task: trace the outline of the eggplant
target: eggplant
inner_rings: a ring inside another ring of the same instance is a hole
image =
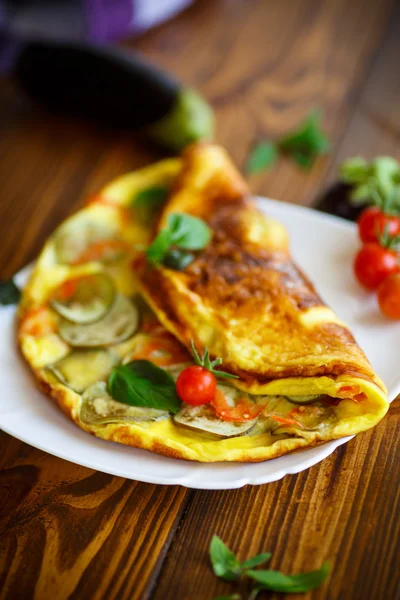
[[[48,111],[78,117],[111,127],[144,131],[160,144],[178,151],[188,143],[200,139],[212,139],[214,130],[214,118],[212,110],[202,97],[190,89],[185,88],[173,78],[149,63],[137,54],[122,49],[96,46],[82,43],[36,41],[27,44],[23,47],[17,59],[14,72],[16,82],[28,96]]]
[[[98,382],[86,390],[82,397],[82,402],[80,414],[81,420],[88,424],[105,425],[111,423],[122,423],[130,422],[134,423],[141,422],[152,422],[169,417],[169,412],[162,410],[144,407],[129,406],[116,401],[108,394],[106,382]]]
[[[81,393],[90,386],[97,382],[106,379],[110,373],[112,368],[118,363],[118,357],[110,351],[106,349],[100,349],[84,351],[86,350],[74,351],[62,358],[52,365],[49,366],[45,369],[57,378],[56,379],[76,392]]]
[[[87,324],[78,324],[62,319],[59,326],[59,334],[62,339],[73,347],[80,348],[91,348],[100,346],[117,344],[126,340],[132,336],[137,329],[139,320],[139,313],[137,308],[131,300],[118,294],[111,308],[101,320]]]
[[[325,213],[340,217],[352,221],[356,221],[361,213],[365,209],[365,205],[355,204],[351,203],[351,193],[354,187],[341,181],[333,185],[318,198],[313,208]]]
[[[173,417],[175,423],[181,426],[204,433],[212,434],[221,438],[227,438],[240,436],[249,432],[254,426],[258,419],[239,423],[230,421],[225,421],[219,418],[213,408],[208,405],[196,406],[189,406],[187,405]]]
[[[101,273],[95,273],[72,279],[61,285],[61,294],[56,292],[55,296],[51,299],[50,303],[52,307],[60,316],[73,323],[80,324],[88,324],[99,320],[103,318],[111,308],[114,302],[116,294],[116,290],[112,280],[108,275]],[[63,291],[66,285],[70,286],[69,294],[65,295]]]

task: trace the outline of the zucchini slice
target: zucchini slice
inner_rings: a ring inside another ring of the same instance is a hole
[[[50,301],[52,308],[62,317],[73,323],[82,324],[86,324],[94,322],[104,317],[111,308],[115,299],[116,292],[114,284],[110,277],[102,273],[95,273],[66,280],[56,291],[53,298]]]
[[[249,421],[242,423],[220,420],[212,407],[208,405],[202,405],[200,406],[186,406],[173,417],[175,423],[182,426],[201,432],[215,435],[221,438],[229,438],[239,436],[249,432],[254,426],[257,420]]]
[[[82,348],[105,346],[119,343],[127,339],[133,335],[137,329],[139,318],[138,310],[131,300],[121,295],[117,295],[112,307],[102,319],[93,323],[85,324],[78,324],[62,319],[59,328],[59,333],[62,339],[73,347]]]
[[[74,351],[69,354],[52,365],[45,368],[51,373],[62,383],[76,392],[81,393],[90,386],[95,383],[106,379],[114,366],[119,362],[117,357],[108,349],[101,349],[97,350],[88,350]]]
[[[151,408],[131,406],[117,402],[108,394],[106,383],[99,381],[86,390],[82,397],[82,401],[80,417],[83,422],[89,424],[103,424],[123,422],[150,422],[159,420],[163,418],[169,417],[169,412]]]
[[[104,263],[113,262],[121,258],[123,253],[121,249],[121,244],[117,244],[116,228],[98,222],[94,219],[85,218],[78,222],[74,221],[63,224],[54,234],[54,244],[55,252],[58,263],[63,264],[75,264],[81,262],[88,262],[90,258],[89,248],[104,244],[104,251],[101,255],[100,261]],[[84,258],[88,252],[88,260]]]
[[[286,399],[291,402],[295,404],[308,404],[316,401],[323,396],[319,395],[321,394],[317,395],[289,396],[285,396]]]

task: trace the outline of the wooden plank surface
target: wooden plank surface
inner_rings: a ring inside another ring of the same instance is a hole
[[[207,600],[232,588],[214,577],[208,565],[207,548],[213,532],[222,536],[242,558],[264,549],[274,552],[272,566],[290,572],[317,567],[326,557],[333,562],[333,574],[328,584],[306,598],[387,600],[400,598],[398,571],[399,547],[399,402],[380,426],[337,450],[330,458],[308,471],[265,486],[225,492],[190,491],[133,482],[95,472],[49,456],[0,432],[0,599],[138,598]],[[324,108],[326,128],[332,141],[332,155],[320,160],[310,173],[303,173],[286,161],[249,181],[254,192],[309,205],[334,178],[337,164],[348,155],[390,153],[400,158],[399,89],[400,13],[391,0],[373,0],[367,4],[361,0],[304,0],[294,3],[289,0],[205,0],[131,44],[146,55],[202,91],[216,108],[218,126],[217,137],[241,167],[253,139],[278,135],[290,129],[313,105]],[[14,92],[9,84],[0,84],[0,188],[1,276],[6,278],[34,257],[55,225],[80,205],[82,197],[95,191],[114,176],[157,159],[161,153],[128,133],[116,133],[40,114]]]

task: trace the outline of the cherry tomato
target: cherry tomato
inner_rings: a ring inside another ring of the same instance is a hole
[[[360,283],[365,287],[372,290],[377,288],[385,278],[399,270],[398,263],[398,258],[395,253],[383,247],[376,243],[369,243],[362,247],[356,256],[354,263],[354,268],[355,274]]]
[[[208,403],[214,399],[216,391],[216,379],[214,375],[203,367],[194,365],[188,367],[181,372],[177,380],[176,385],[177,392],[182,401],[191,405],[196,406]]]
[[[380,286],[378,290],[378,300],[380,308],[383,314],[391,319],[400,319],[400,274],[394,274],[386,278]]]
[[[357,222],[358,224],[359,235],[363,243],[378,242],[378,234],[383,234],[386,230],[390,236],[397,236],[400,232],[400,219],[399,217],[386,214],[376,207],[372,207],[364,210],[361,214]]]

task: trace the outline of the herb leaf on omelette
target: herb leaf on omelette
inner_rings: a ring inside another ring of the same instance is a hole
[[[175,382],[171,375],[165,370],[146,360],[135,360],[125,365],[119,365],[113,368],[108,381],[108,389],[111,396],[119,402],[131,405],[166,410],[174,414],[180,410],[181,404],[177,394]]]
[[[182,250],[200,250],[205,248],[211,239],[212,233],[208,225],[202,219],[183,213],[173,213],[169,216],[167,226],[160,231],[152,243],[147,249],[146,254],[149,261],[156,266],[164,262],[169,252],[175,249]],[[178,268],[183,268],[189,264],[187,253],[184,260],[177,263]]]

